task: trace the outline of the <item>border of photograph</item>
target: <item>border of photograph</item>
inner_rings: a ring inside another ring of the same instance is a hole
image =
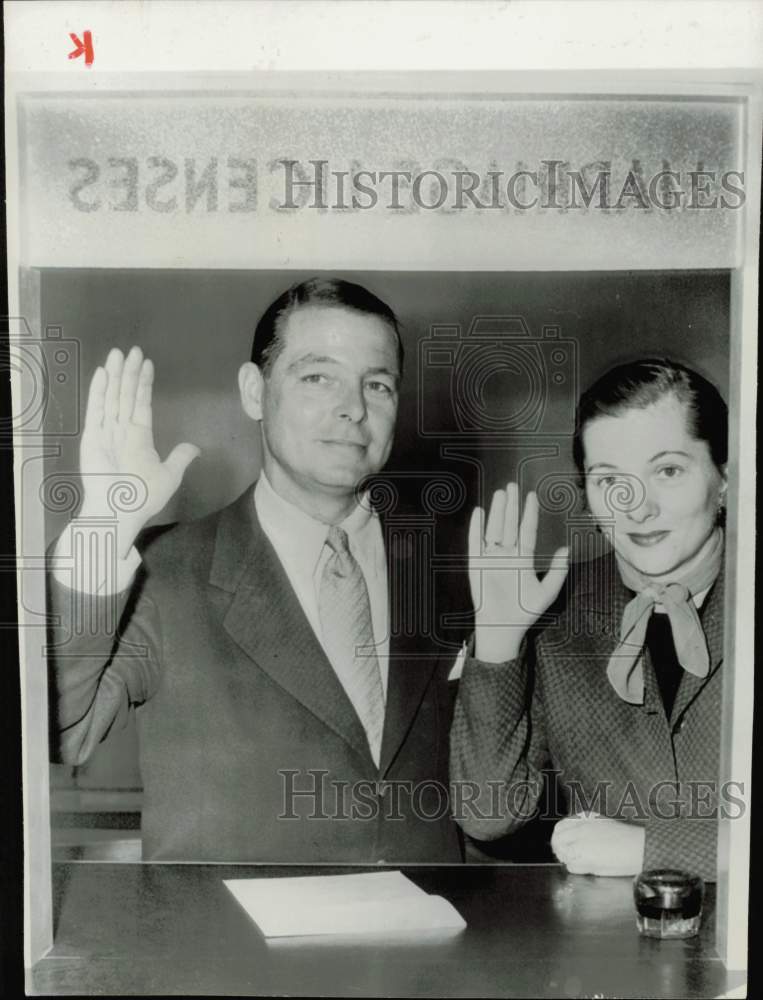
[[[415,90],[435,96],[459,93],[518,95],[557,94],[561,96],[590,95],[724,98],[741,101],[746,201],[739,254],[742,265],[732,271],[730,386],[730,474],[735,502],[728,510],[729,563],[727,599],[726,660],[740,666],[725,673],[722,770],[719,780],[743,781],[750,801],[753,706],[755,549],[755,499],[757,320],[761,156],[759,139],[763,125],[763,93],[760,71],[753,67],[673,68],[580,69],[547,72],[540,63],[523,71],[474,72],[470,67],[449,72],[430,67],[426,76],[401,73],[391,67],[386,74],[302,73],[216,74],[204,63],[205,75],[193,75],[193,56],[172,74],[153,72],[148,66],[137,75],[119,71],[89,78],[88,93],[229,90],[282,90],[311,95],[318,83],[325,92],[395,93]],[[34,732],[47,732],[46,676],[24,630],[24,606],[44,606],[41,568],[27,565],[20,551],[18,577],[22,681],[25,850],[25,960],[30,968],[52,944],[52,917],[47,746],[34,739]],[[83,91],[82,76],[69,71],[61,75],[47,70],[16,74],[10,59],[6,93],[6,110],[10,316],[27,316],[25,304],[39,299],[35,271],[18,267],[24,260],[24,206],[20,201],[19,152],[25,138],[18,130],[17,101],[21,95],[57,92],[74,96]],[[746,968],[750,846],[749,817],[743,822],[720,821],[717,951],[729,970]],[[14,407],[22,405],[25,389],[15,372],[13,376]],[[18,442],[17,464],[24,459],[25,442]],[[30,327],[39,329],[40,316],[29,315]],[[17,520],[21,514],[23,498],[16,494]],[[42,510],[39,514],[39,537],[43,537]]]

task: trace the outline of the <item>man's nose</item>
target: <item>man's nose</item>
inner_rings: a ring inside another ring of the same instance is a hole
[[[345,386],[337,406],[336,412],[340,419],[346,419],[355,422],[361,422],[366,416],[367,410],[365,397],[362,385],[352,386]]]

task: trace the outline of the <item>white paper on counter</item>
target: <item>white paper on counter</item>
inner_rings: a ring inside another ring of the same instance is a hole
[[[278,937],[344,934],[389,933],[435,929],[463,929],[467,924],[449,902],[441,897],[427,894],[398,871],[352,874],[279,878],[223,880],[225,885],[266,937]]]

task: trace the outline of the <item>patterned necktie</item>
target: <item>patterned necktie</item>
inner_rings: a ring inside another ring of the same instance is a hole
[[[385,707],[379,664],[376,654],[368,592],[361,568],[349,550],[347,535],[343,529],[333,526],[329,530],[326,543],[332,551],[324,566],[319,593],[319,611],[324,644],[332,664],[364,727],[373,760],[379,766]]]

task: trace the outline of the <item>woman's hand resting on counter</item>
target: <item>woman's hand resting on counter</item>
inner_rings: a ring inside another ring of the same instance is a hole
[[[591,813],[587,813],[561,819],[555,826],[551,839],[551,846],[554,853],[571,874],[590,874],[604,876],[622,876],[639,874],[643,867],[645,827]]]

